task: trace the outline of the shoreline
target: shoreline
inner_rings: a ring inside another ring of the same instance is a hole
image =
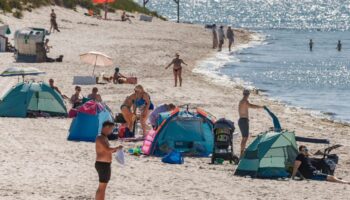
[[[47,82],[51,77],[63,93],[69,96],[74,92],[73,75],[91,75],[92,66],[81,64],[78,54],[93,50],[101,51],[113,58],[114,66],[107,67],[96,67],[96,73],[105,72],[107,76],[114,71],[115,65],[119,66],[123,75],[136,75],[139,81],[150,95],[154,104],[171,103],[178,105],[189,104],[193,107],[201,107],[218,118],[226,118],[234,121],[238,133],[237,123],[238,118],[237,105],[242,96],[240,88],[218,86],[207,80],[205,76],[192,72],[200,61],[209,57],[215,53],[211,48],[211,32],[198,25],[180,24],[154,19],[151,23],[134,20],[132,24],[110,20],[106,21],[84,16],[84,10],[73,11],[55,7],[61,32],[50,35],[50,42],[53,47],[48,55],[54,57],[63,53],[65,57],[62,63],[15,63],[11,54],[0,54],[0,70],[15,66],[30,66],[46,72],[45,75],[26,78]],[[3,177],[0,182],[0,195],[4,200],[21,199],[29,200],[48,199],[93,199],[98,182],[98,177],[93,166],[95,159],[95,143],[67,141],[68,131],[72,120],[55,118],[0,118],[0,131],[3,137],[0,141],[0,176]],[[107,199],[130,199],[134,200],[155,199],[204,199],[223,200],[235,198],[249,200],[263,197],[269,199],[304,199],[312,197],[316,199],[344,199],[350,195],[350,191],[333,184],[305,181],[282,181],[254,179],[232,176],[236,166],[226,163],[219,165],[209,165],[210,158],[198,158],[186,157],[183,165],[169,165],[162,163],[159,157],[139,157],[126,154],[126,165],[122,167],[113,159],[111,180],[107,190]],[[350,143],[348,139],[349,127],[320,120],[308,115],[306,111],[299,111],[269,100],[266,96],[252,94],[250,98],[252,103],[269,106],[279,118],[283,128],[295,132],[300,136],[330,139],[332,143],[345,145],[336,152],[340,158],[336,172],[338,176],[350,181]],[[88,95],[93,87],[97,87],[105,103],[115,112],[119,112],[119,108],[125,98],[133,92],[134,85],[118,84],[107,84],[103,85],[82,85],[82,95]],[[19,20],[8,16],[0,16],[5,22],[9,23],[12,31],[28,26],[49,28],[49,7],[37,9],[30,13],[26,12],[23,19]],[[252,137],[268,129],[272,124],[271,120],[263,110],[250,110],[250,117]],[[163,69],[173,59],[176,52],[180,52],[181,58],[189,65],[183,68],[184,82],[182,88],[174,87],[172,70]],[[248,30],[237,30],[238,43],[247,43],[249,38]],[[111,141],[111,146],[124,145],[125,149],[136,147],[143,142],[127,143],[119,141]],[[234,141],[234,151],[239,152],[240,135]],[[17,82],[17,78],[0,78],[6,82]],[[321,147],[310,143],[310,149],[315,151]],[[331,191],[326,193],[318,192],[326,190]]]
[[[235,53],[242,50],[249,48],[254,48],[257,46],[266,44],[266,36],[262,33],[257,32],[247,29],[236,28],[235,30],[248,31],[250,39],[248,43],[239,44],[233,47],[233,50],[229,53],[227,48],[222,49],[225,52],[212,52],[206,57],[198,61],[196,65],[192,71],[194,73],[201,74],[206,80],[210,81],[215,85],[226,87],[234,87],[238,89],[242,89],[246,88],[251,90],[258,95],[263,97],[267,97],[271,102],[275,103],[294,109],[307,112],[309,116],[319,119],[332,123],[336,123],[341,125],[350,126],[350,121],[346,121],[341,119],[332,118],[338,114],[336,113],[331,113],[320,110],[315,110],[311,108],[298,106],[291,103],[286,102],[270,95],[268,91],[258,88],[252,84],[248,83],[241,79],[233,79],[228,76],[223,74],[219,74],[217,70],[225,65],[229,63],[234,62],[239,64],[240,60],[235,57]]]

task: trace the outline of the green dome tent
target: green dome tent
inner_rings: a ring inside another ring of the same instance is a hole
[[[282,129],[279,120],[267,107],[263,107],[271,117],[273,121],[274,126],[274,130],[266,132],[259,134],[255,140],[251,143],[245,151],[241,159],[235,172],[235,175],[242,176],[250,176],[254,178],[280,178],[289,176],[288,169],[293,166],[296,157],[298,153],[296,141],[294,132],[290,132]]]
[[[37,83],[31,82],[27,83],[23,82],[16,85],[9,90],[0,101],[0,117],[27,117],[28,112],[44,112],[49,114],[52,116],[67,116],[67,111],[63,100],[60,94],[51,88],[48,84],[44,83]]]
[[[289,175],[287,169],[292,166],[296,157],[298,153],[296,141],[294,132],[290,132],[286,131],[278,132],[270,131],[272,132],[266,132],[259,135],[257,137],[248,147],[245,152],[235,172],[235,175],[242,176],[250,176],[254,178],[273,178],[288,177]]]

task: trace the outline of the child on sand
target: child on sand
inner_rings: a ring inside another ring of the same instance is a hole
[[[96,143],[95,147],[96,151],[96,157],[95,168],[98,174],[99,178],[99,185],[97,190],[96,193],[95,199],[98,200],[104,200],[105,198],[105,192],[109,181],[111,176],[112,153],[119,151],[117,150],[122,150],[122,146],[111,148],[109,142],[108,137],[113,131],[114,127],[114,123],[109,121],[103,122],[101,134],[96,138]]]

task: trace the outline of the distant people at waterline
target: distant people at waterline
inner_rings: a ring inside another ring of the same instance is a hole
[[[218,46],[218,38],[216,28],[216,24],[213,24],[212,28],[213,40],[213,49],[216,49]]]
[[[232,28],[229,26],[227,30],[226,36],[228,40],[229,43],[228,44],[229,51],[231,51],[231,47],[234,42],[234,34]]]
[[[339,51],[341,51],[342,47],[341,40],[338,40],[337,49]]]
[[[313,44],[314,44],[312,39],[310,39],[309,44],[309,48],[311,52],[313,49]]]
[[[220,26],[218,33],[219,43],[219,51],[223,50],[222,49],[222,47],[224,43],[225,36],[223,28],[223,26]]]

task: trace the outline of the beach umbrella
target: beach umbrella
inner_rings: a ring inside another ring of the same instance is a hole
[[[84,63],[92,65],[94,65],[93,72],[92,74],[94,75],[94,73],[96,66],[102,66],[102,67],[114,65],[113,64],[112,58],[108,56],[103,53],[99,52],[89,51],[91,52],[85,53],[80,55],[80,60]]]
[[[22,76],[24,82],[24,76],[32,75],[36,76],[35,75],[45,74],[45,72],[39,70],[39,69],[32,67],[10,67],[1,73],[0,76],[6,77],[7,76]]]
[[[104,4],[105,6],[104,10],[105,8],[105,19],[107,19],[107,10],[108,12],[107,5],[109,3],[113,3],[117,0],[92,0],[93,3],[98,4]]]

